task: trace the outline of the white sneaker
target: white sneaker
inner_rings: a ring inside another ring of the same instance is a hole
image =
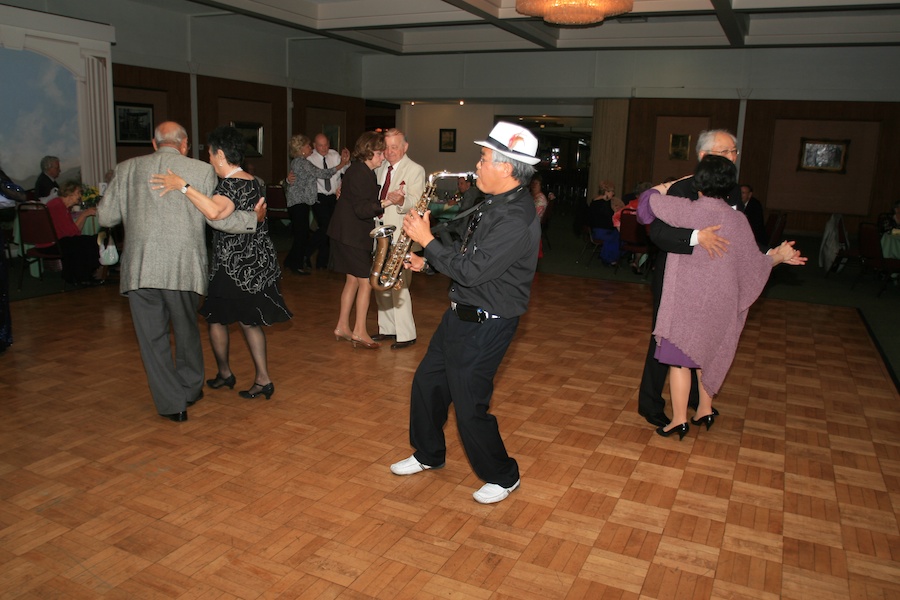
[[[501,501],[508,497],[510,493],[518,488],[521,480],[517,480],[510,488],[504,488],[497,484],[487,483],[481,487],[478,491],[474,492],[473,496],[476,501],[483,504],[487,504],[496,503]]]
[[[409,475],[421,472],[425,470],[443,468],[443,464],[434,467],[418,462],[414,455],[406,459],[391,465],[390,468],[391,472],[396,475]]]

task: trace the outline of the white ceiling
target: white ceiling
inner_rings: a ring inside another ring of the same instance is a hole
[[[733,48],[872,45],[900,45],[900,3],[886,0],[634,0],[634,11],[596,26],[580,27],[558,27],[516,13],[514,0],[138,0],[149,4],[192,15],[234,13],[237,18],[254,20],[254,28],[285,37],[334,38],[374,51],[398,55],[517,51],[580,50],[655,48]]]

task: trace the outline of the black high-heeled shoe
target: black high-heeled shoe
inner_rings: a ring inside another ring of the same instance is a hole
[[[660,427],[655,430],[657,434],[664,437],[668,437],[674,434],[678,434],[680,442],[689,431],[689,426],[687,423],[683,423],[678,425],[667,431],[666,431],[664,427]]]
[[[690,420],[691,424],[698,426],[705,424],[708,431],[715,421],[715,417],[719,416],[719,412],[714,408],[712,408],[712,413],[708,415],[695,419]]]
[[[218,389],[224,386],[226,386],[233,390],[236,383],[236,378],[234,374],[233,374],[226,378],[217,373],[216,378],[207,380],[206,382],[209,387],[213,389]]]
[[[270,383],[263,385],[256,383],[248,390],[242,391],[239,392],[239,396],[246,399],[253,399],[261,395],[265,396],[268,401],[274,393],[274,385],[271,381]]]

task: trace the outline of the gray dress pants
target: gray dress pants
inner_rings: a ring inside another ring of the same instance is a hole
[[[202,390],[204,372],[202,349],[197,322],[197,310],[201,296],[195,292],[155,289],[138,289],[127,292],[133,321],[152,397],[158,413],[164,415],[186,411],[186,403],[197,398]],[[175,353],[173,358],[170,333],[170,327],[175,339]]]

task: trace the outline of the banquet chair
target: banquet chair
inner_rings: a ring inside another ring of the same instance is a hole
[[[859,281],[870,269],[875,273],[880,274],[884,266],[884,261],[879,232],[875,223],[864,222],[859,224],[858,237],[858,250],[861,267],[851,287],[852,290]]]
[[[286,199],[286,190],[280,185],[267,185],[265,191],[265,196],[267,208],[267,215],[269,218],[270,227],[278,223],[285,224],[285,221],[290,219]]]
[[[39,202],[26,202],[18,205],[17,210],[19,229],[19,253],[23,260],[22,268],[19,281],[18,290],[22,289],[25,272],[31,264],[38,263],[39,279],[43,280],[44,260],[62,261],[63,256],[59,248],[57,236],[48,210],[45,205]],[[52,243],[52,247],[40,248],[34,246]],[[65,280],[63,280],[63,291],[65,291]]]
[[[267,215],[277,219],[288,219],[289,215],[286,202],[286,197],[284,188],[279,185],[266,185],[265,196],[267,208]]]
[[[781,212],[779,212],[770,214],[766,226],[766,230],[768,238],[768,247],[773,248],[779,246],[783,240],[782,238],[786,223],[786,214]]]
[[[857,261],[860,259],[858,249],[851,247],[843,221],[842,216],[836,214],[837,220],[835,225],[837,234],[838,250],[830,269],[825,273],[826,279],[830,273],[835,273],[841,271],[851,261]]]
[[[644,278],[652,270],[653,260],[655,256],[655,247],[650,240],[648,235],[646,226],[641,224],[637,220],[637,215],[635,210],[631,209],[626,209],[621,212],[620,229],[620,252],[623,254],[627,253],[638,254],[647,254],[646,268],[644,272]],[[616,273],[622,261],[620,260],[616,266]]]
[[[602,239],[595,238],[589,225],[584,225],[582,231],[585,243],[576,260],[576,264],[580,262],[585,251],[590,250],[589,258],[586,266],[589,266],[594,256],[599,254],[604,242]]]

